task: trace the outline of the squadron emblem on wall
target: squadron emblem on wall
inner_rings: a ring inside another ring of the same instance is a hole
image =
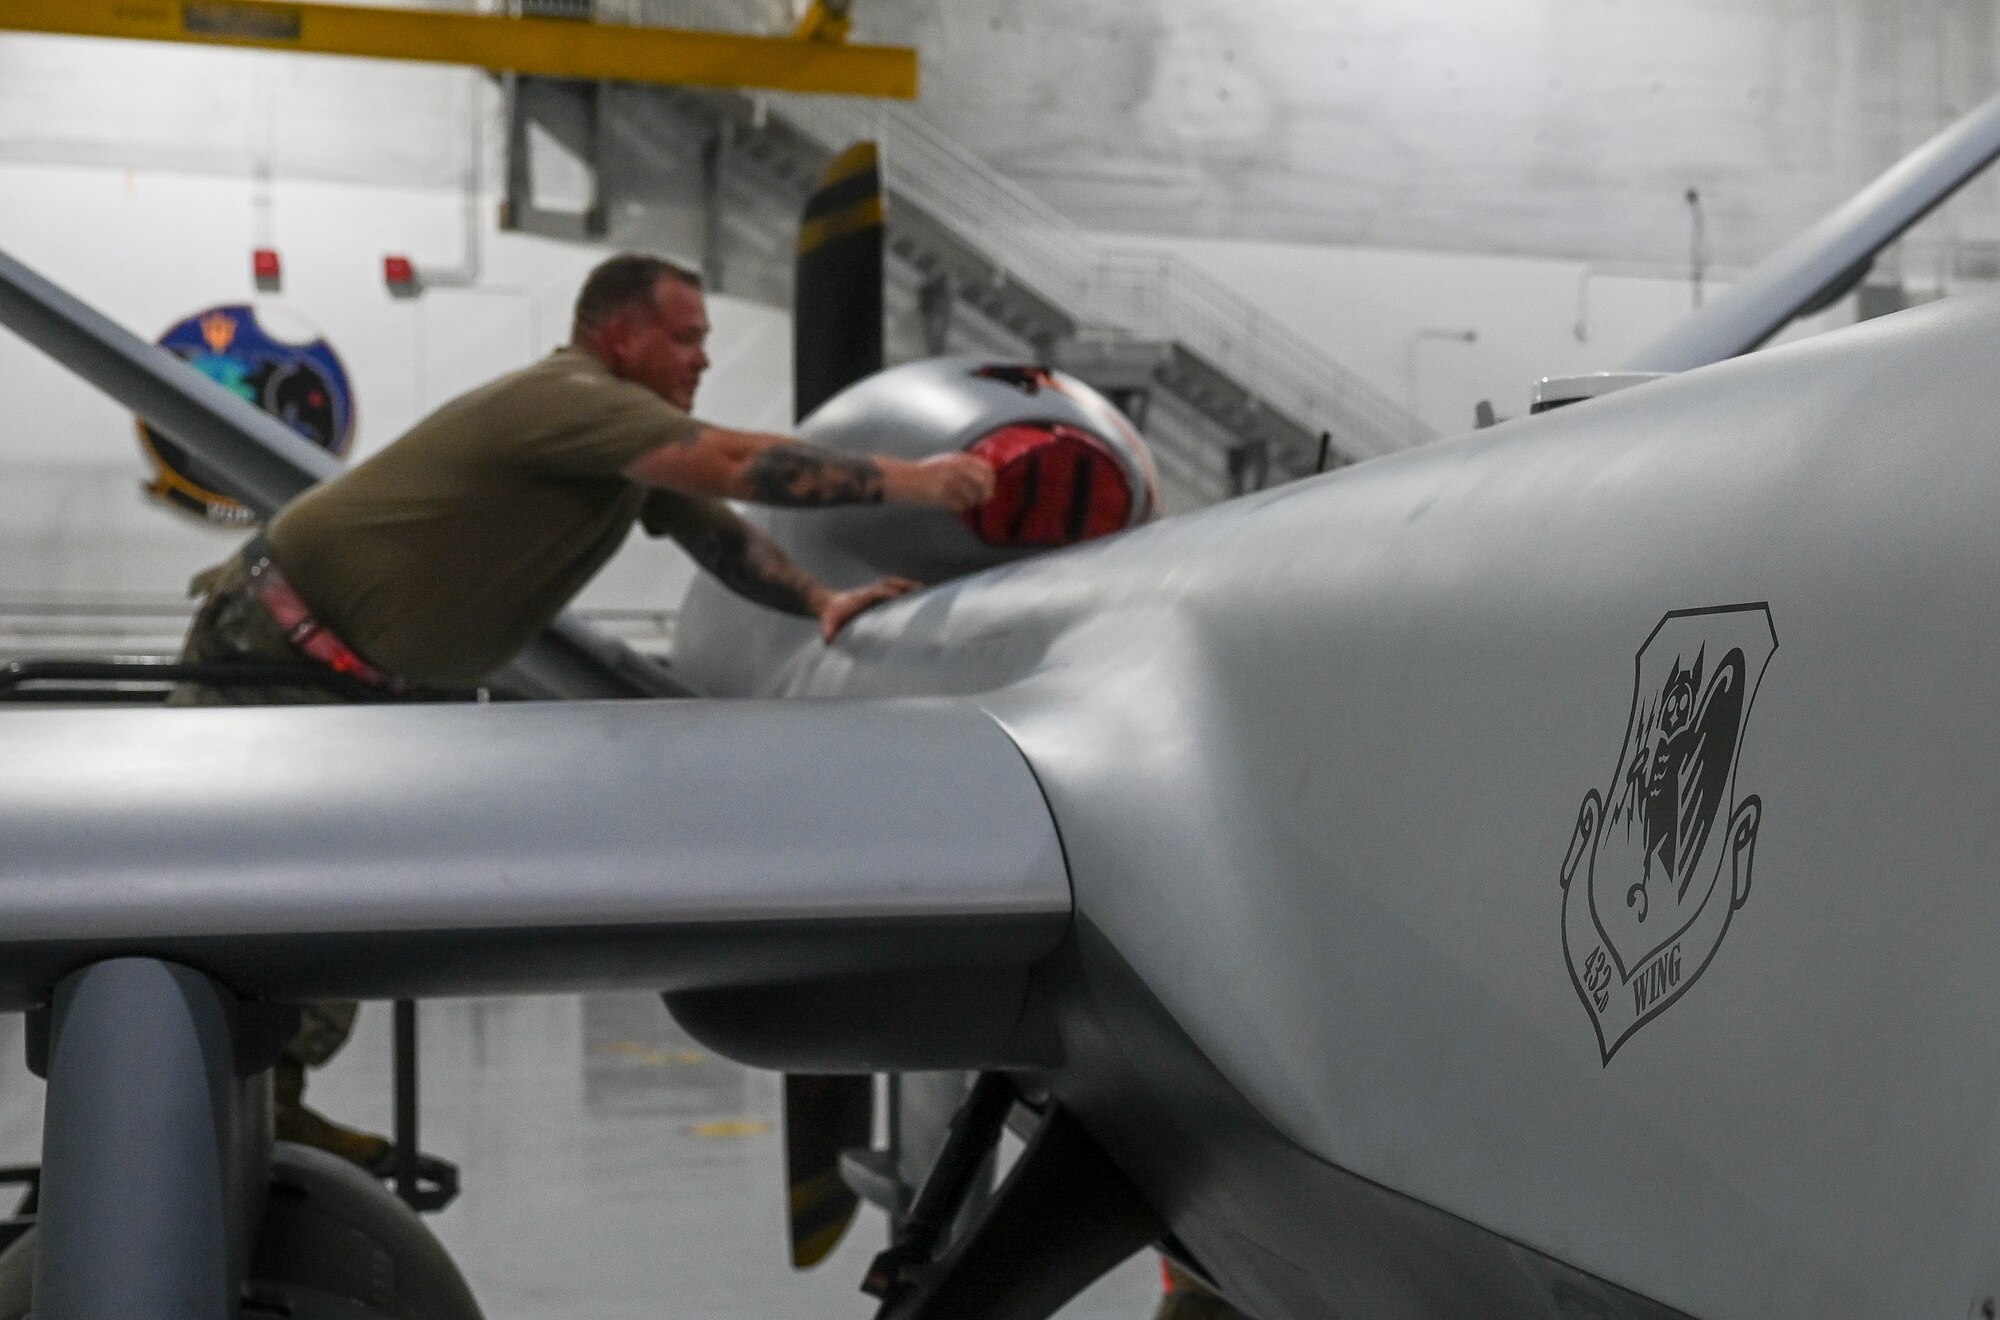
[[[1733,914],[1748,898],[1762,803],[1755,793],[1739,793],[1735,772],[1752,703],[1778,641],[1767,605],[1761,603],[1668,613],[1636,654],[1633,704],[1609,788],[1585,795],[1561,869],[1564,949],[1571,978],[1596,1030],[1604,1063],[1640,1027],[1670,1007],[1699,978],[1721,945]]]
[[[293,431],[340,458],[351,446],[354,426],[353,391],[343,362],[324,339],[300,326],[294,338],[281,338],[259,320],[258,312],[246,304],[216,306],[178,321],[157,341],[163,347],[227,389],[286,423]],[[234,526],[254,522],[254,516],[217,477],[194,461],[179,443],[140,422],[141,443],[155,471],[147,493],[217,525]]]

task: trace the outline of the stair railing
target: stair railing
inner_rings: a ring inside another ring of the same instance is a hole
[[[1001,174],[909,108],[890,103],[821,97],[773,97],[773,109],[797,130],[832,149],[864,136],[881,143],[890,191],[921,207],[1019,282],[1071,316],[1084,331],[1109,331],[1180,344],[1304,427],[1331,430],[1342,451],[1357,459],[1385,454],[1436,436],[1395,401],[1328,357],[1302,335],[1256,308],[1224,284],[1175,254],[1125,249],[1101,241]]]
[[[849,98],[770,95],[766,104],[796,131],[834,151],[863,136],[880,142],[890,190],[926,212],[992,261],[999,270],[1069,316],[1084,334],[1121,334],[1179,345],[1232,379],[1258,399],[1310,430],[1330,430],[1340,451],[1353,458],[1377,457],[1436,437],[1432,429],[1412,417],[1402,405],[1337,363],[1302,335],[1255,307],[1227,286],[1171,253],[1130,251],[1105,243],[997,171],[907,105]],[[781,24],[790,7],[785,0],[595,0],[599,20],[760,31]]]

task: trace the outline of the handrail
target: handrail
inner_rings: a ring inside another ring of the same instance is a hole
[[[1306,338],[1253,306],[1227,286],[1173,254],[1135,251],[1106,244],[998,172],[908,107],[847,98],[771,96],[771,105],[797,132],[836,150],[856,138],[873,137],[881,144],[890,190],[922,208],[992,259],[1007,275],[1071,316],[1086,333],[1093,329],[1179,343],[1303,426],[1333,431],[1340,448],[1354,458],[1379,456],[1435,436],[1399,404],[1326,356]]]
[[[1309,425],[1316,421],[1336,432],[1342,447],[1353,457],[1381,456],[1435,435],[1411,417],[1403,407],[1346,369],[1329,361],[1312,343],[1247,302],[1217,278],[1172,254],[1109,249],[1100,254],[1097,297],[1107,304],[1123,282],[1126,297],[1153,302],[1133,308],[1120,322],[1141,335],[1178,341],[1227,372],[1270,403]]]
[[[121,685],[142,684],[160,686],[187,683],[233,688],[315,687],[356,700],[383,700],[382,694],[348,676],[317,665],[303,663],[224,661],[182,662],[143,659],[45,658],[0,662],[0,702],[30,699],[34,684],[56,684],[62,694],[113,690]]]
[[[1350,459],[1375,457],[1433,439],[1437,434],[1404,407],[1220,282],[1174,254],[1134,251],[1105,243],[999,172],[908,106],[867,99],[771,93],[764,100],[792,129],[832,151],[871,136],[880,144],[889,191],[922,209],[992,261],[1005,275],[1068,316],[1082,332],[1119,333],[1178,344],[1308,431],[1327,430]],[[772,0],[594,0],[599,21],[707,26],[737,32],[773,26],[783,5]]]

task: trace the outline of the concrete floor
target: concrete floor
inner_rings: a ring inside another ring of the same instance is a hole
[[[430,1223],[462,1266],[489,1320],[728,1320],[798,1320],[872,1316],[875,1303],[855,1290],[867,1262],[885,1241],[885,1218],[866,1208],[837,1252],[814,1272],[794,1273],[785,1257],[777,1078],[710,1056],[680,1032],[654,995],[612,995],[432,1002],[420,1006],[423,1147],[462,1166],[462,1194]],[[368,1005],[351,1045],[309,1084],[308,1102],[342,1120],[386,1132],[390,1122],[390,1014],[386,1005]],[[0,1164],[38,1159],[42,1085],[21,1065],[21,1018],[0,1014]],[[1066,1320],[1146,1320],[1158,1299],[1158,1261],[1148,1252],[1111,1274],[1062,1313]]]

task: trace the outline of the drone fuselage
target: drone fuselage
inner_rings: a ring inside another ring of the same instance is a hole
[[[1076,891],[1075,938],[1043,971],[1066,1050],[1047,1080],[1149,1196],[1201,1263],[1256,1315],[1847,1314],[1960,1316],[2000,1284],[2000,1152],[1992,1119],[2000,1046],[1982,1008],[2000,903],[1979,829],[2000,737],[1991,586],[2000,551],[1991,356],[2000,304],[1985,299],[1924,311],[970,576],[863,617],[834,647],[702,588],[689,599],[683,635],[735,638],[734,653],[688,646],[696,680],[739,696],[967,696],[1013,736],[1047,797]],[[1669,814],[1692,872],[1645,881],[1648,837]],[[797,515],[772,522],[808,566],[855,574]],[[1662,758],[1652,799],[1624,782],[1642,746]]]

